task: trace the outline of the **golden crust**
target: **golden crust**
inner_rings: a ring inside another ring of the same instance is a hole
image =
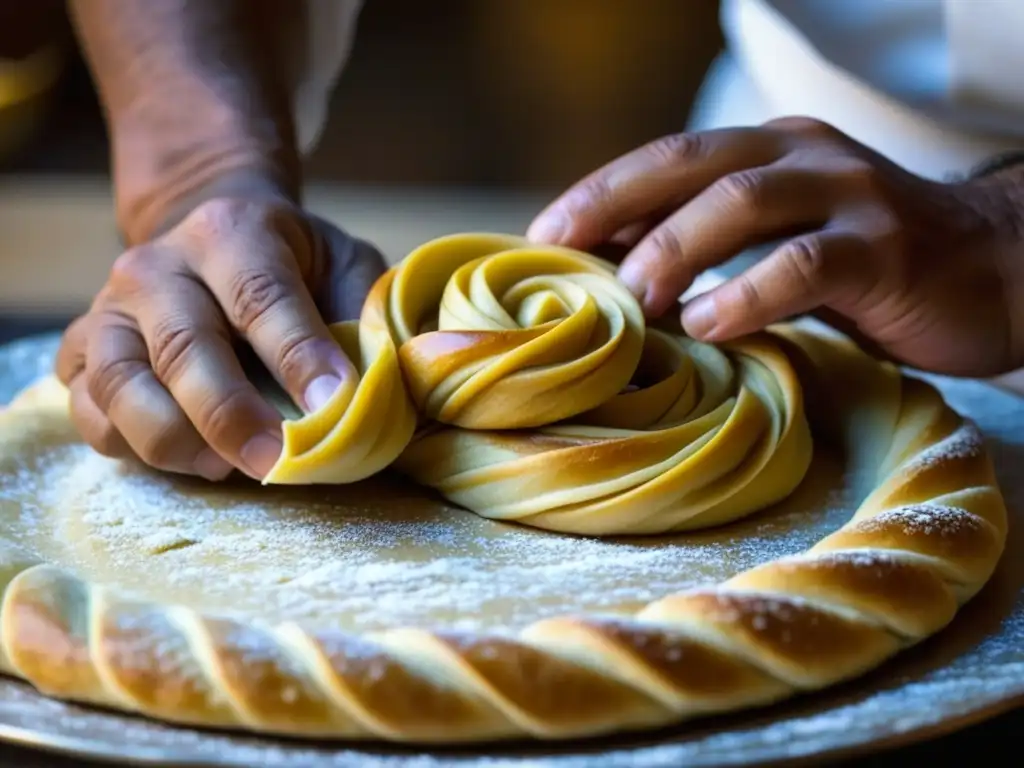
[[[410,475],[481,515],[576,533],[649,533],[715,525],[761,509],[789,494],[805,475],[815,441],[834,442],[846,455],[851,475],[861,480],[863,500],[849,522],[804,553],[760,565],[719,584],[663,597],[629,617],[572,616],[542,620],[511,636],[396,629],[363,637],[298,625],[267,626],[206,616],[188,607],[141,603],[80,580],[0,539],[0,667],[49,695],[135,712],[172,722],[294,736],[451,743],[513,738],[563,739],[668,725],[698,716],[758,706],[855,677],[942,629],[991,576],[1006,543],[1006,511],[980,433],[945,404],[933,388],[865,355],[847,340],[829,331],[786,325],[720,348],[697,344],[670,328],[645,328],[635,301],[612,279],[610,267],[584,254],[535,247],[503,235],[467,235],[428,243],[378,282],[360,322],[335,330],[362,374],[319,412],[286,424],[286,446],[271,483],[350,482],[394,462]],[[32,432],[67,425],[67,394],[49,378],[26,390],[0,418],[0,451],[16,452]]]
[[[788,496],[802,480],[813,455],[800,384],[789,359],[769,334],[758,334],[720,349],[687,339],[677,327],[646,328],[637,300],[615,279],[612,265],[567,249],[539,247],[507,235],[457,235],[425,244],[394,270],[387,307],[406,382],[420,412],[431,421],[397,458],[396,466],[417,481],[481,516],[580,535],[653,534],[719,525],[764,508]]]

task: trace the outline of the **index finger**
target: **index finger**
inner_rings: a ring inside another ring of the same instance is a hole
[[[623,229],[642,220],[664,217],[722,177],[742,169],[769,164],[778,158],[782,151],[779,133],[761,128],[729,128],[696,133],[684,133],[663,137],[617,159],[587,176],[557,198],[537,216],[528,229],[527,236],[531,240],[588,250],[610,239]]]
[[[241,217],[225,223],[215,220],[205,222],[208,237],[190,244],[186,251],[186,263],[215,298],[233,328],[245,339],[295,403],[310,413],[324,405],[344,381],[356,377],[356,371],[329,329],[306,284],[306,279],[320,280],[326,260],[325,245],[314,232],[295,232],[287,239],[285,228],[296,229],[296,220],[290,217],[284,222],[272,211],[262,215]]]
[[[161,274],[162,282],[139,299],[133,308],[148,350],[155,379],[171,396],[165,406],[179,408],[204,441],[221,457],[253,478],[262,479],[278,459],[282,448],[280,429],[281,415],[262,396],[246,375],[232,345],[228,329],[215,301],[196,280],[186,276]],[[162,405],[151,398],[147,402],[138,401],[117,420],[126,423],[144,411],[146,405]]]

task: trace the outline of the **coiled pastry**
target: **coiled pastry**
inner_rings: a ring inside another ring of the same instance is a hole
[[[824,329],[789,324],[720,348],[695,343],[672,329],[646,328],[634,300],[615,282],[607,265],[583,254],[527,246],[515,237],[470,234],[429,243],[379,281],[359,326],[338,331],[363,373],[363,380],[287,430],[286,450],[270,482],[343,482],[390,463],[481,515],[587,534],[653,532],[719,524],[770,504],[801,483],[815,442],[842,450],[863,499],[849,522],[806,552],[757,566],[722,583],[665,596],[632,616],[578,616],[567,593],[565,617],[539,621],[514,634],[479,634],[400,627],[365,637],[293,624],[275,626],[201,614],[194,608],[131,600],[41,561],[9,541],[0,540],[0,671],[25,679],[49,695],[112,707],[178,723],[300,736],[453,743],[522,737],[564,739],[655,727],[767,703],[851,679],[939,631],[991,576],[1006,544],[1007,514],[981,435],[927,384],[867,356],[847,339]],[[28,390],[0,420],[0,436],[11,434],[25,413],[66,421],[67,393],[50,379]]]
[[[285,426],[286,451],[266,482],[344,482],[377,470],[385,454],[368,466],[364,454],[348,448],[358,433],[367,441],[376,428],[398,469],[481,516],[576,534],[651,534],[717,525],[767,507],[790,494],[803,478],[813,453],[798,380],[789,360],[769,334],[761,334],[719,349],[687,339],[678,328],[647,328],[638,302],[615,278],[613,265],[569,249],[535,246],[510,235],[475,234],[445,237],[423,245],[379,281],[366,303],[359,332],[379,340],[369,356],[363,349],[365,376],[357,391],[364,401],[344,409],[350,395],[340,391],[322,411]],[[412,440],[410,408],[384,376],[398,382],[399,368],[424,429]],[[299,432],[326,436],[320,441],[294,439]],[[400,435],[413,442],[400,447]]]

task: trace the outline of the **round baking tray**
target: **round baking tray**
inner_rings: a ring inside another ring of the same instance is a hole
[[[1024,517],[1024,399],[982,383],[932,378],[954,407],[975,420],[987,436],[1012,517],[1007,552],[990,584],[943,633],[853,683],[766,709],[689,724],[667,731],[569,744],[509,744],[472,749],[419,749],[388,746],[293,742],[173,727],[126,715],[75,706],[47,699],[20,682],[0,677],[0,742],[125,764],[176,765],[356,768],[428,768],[441,765],[531,768],[573,768],[770,765],[838,757],[916,742],[958,729],[1024,704]],[[0,403],[6,403],[21,387],[51,370],[58,338],[47,334],[0,347]]]

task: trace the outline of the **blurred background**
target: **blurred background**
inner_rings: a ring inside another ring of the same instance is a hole
[[[623,149],[682,125],[706,67],[720,46],[716,0],[431,0],[365,0],[353,55],[336,91],[328,131],[310,165],[311,179],[357,184],[432,185],[536,189],[560,186]],[[108,155],[100,113],[88,74],[73,44],[62,0],[36,0],[30,3],[0,3],[0,58],[21,59],[57,41],[68,57],[51,89],[49,114],[31,131],[37,136],[5,163],[7,173],[104,174]]]
[[[664,133],[682,129],[706,69],[721,47],[717,0],[397,0],[365,0],[351,59],[335,93],[326,132],[308,164],[311,206],[380,245],[390,258],[398,258],[422,240],[445,232],[477,228],[522,231],[534,213],[559,189],[619,154]],[[37,0],[33,3],[0,3],[0,314],[8,320],[0,336],[16,332],[10,322],[50,326],[82,310],[101,283],[118,250],[112,215],[104,124],[88,73],[76,49],[62,0]]]
[[[721,45],[717,0],[437,0],[366,0],[351,58],[337,88],[324,138],[308,161],[309,206],[378,243],[390,258],[398,258],[422,241],[446,231],[486,227],[520,231],[556,191],[601,164],[660,134],[682,129],[698,86]],[[118,253],[108,169],[109,155],[102,118],[88,73],[77,50],[63,0],[37,0],[33,3],[0,3],[0,313],[5,320],[0,339],[28,326],[56,326],[85,307]]]

